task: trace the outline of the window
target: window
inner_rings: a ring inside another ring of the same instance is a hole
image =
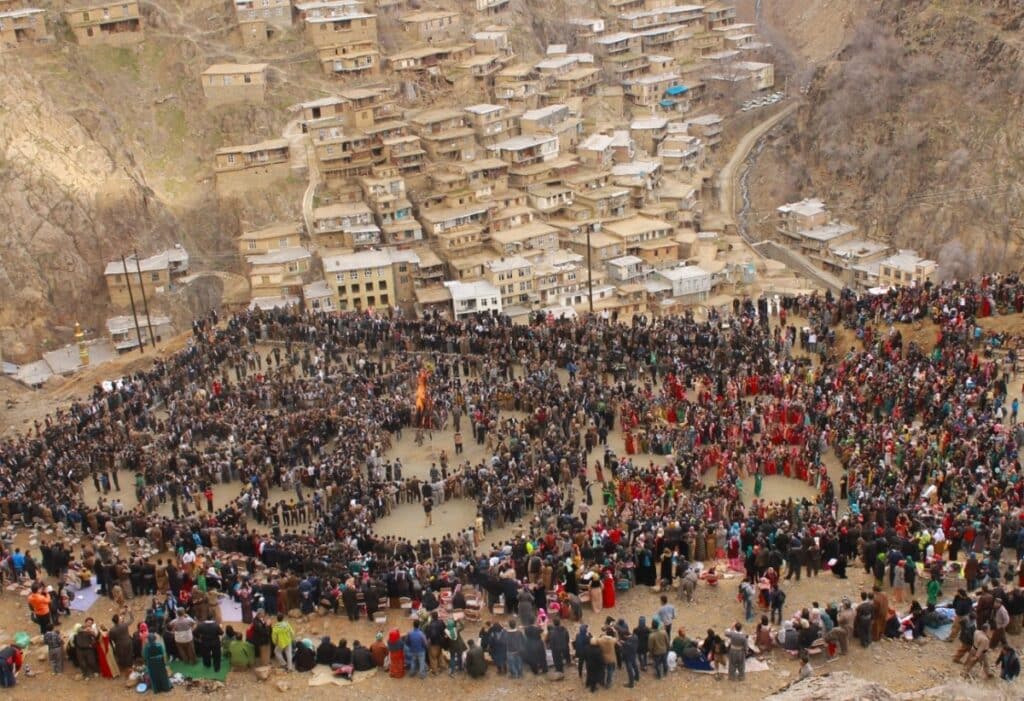
[[[376,301],[376,297],[371,295],[367,297],[367,305],[370,306],[374,306]]]
[[[339,297],[345,297],[347,292],[347,291],[344,285],[339,285],[337,288],[337,292]],[[344,302],[341,303],[344,304]]]
[[[380,301],[382,305],[387,305],[389,302],[389,298],[387,294],[382,294],[380,298]]]
[[[403,273],[407,272],[407,264],[403,263],[399,265],[399,272]]]
[[[226,75],[222,77],[223,86],[224,85],[229,87],[232,83],[231,76]]]
[[[353,283],[350,287],[352,293],[358,293],[360,290],[360,285],[357,283]]]
[[[261,284],[269,284],[270,282],[270,276],[266,275],[262,275],[261,277],[260,275]]]
[[[158,272],[152,272],[151,275],[151,281],[154,282],[159,282],[160,280],[160,273]]]
[[[90,19],[90,13],[88,12],[83,12],[83,16],[82,17],[83,21],[89,21]]]
[[[381,280],[378,285],[378,289],[382,290],[386,290],[387,288],[387,281],[385,280]]]
[[[244,74],[244,81],[247,85],[248,84],[252,83],[252,75],[250,74]]]
[[[248,250],[256,250],[257,246],[257,245],[256,241],[251,240],[247,242]]]
[[[366,283],[365,288],[368,291],[372,291],[374,288],[374,283],[371,281]]]
[[[227,163],[230,164],[234,164],[235,162],[235,154],[227,154]]]
[[[110,12],[109,8],[103,8],[103,15],[104,19],[109,19],[110,17]]]
[[[349,275],[350,279],[354,280],[358,279],[358,271],[354,270],[350,271]]]

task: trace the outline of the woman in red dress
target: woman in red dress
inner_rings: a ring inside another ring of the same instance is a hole
[[[121,674],[115,657],[108,630],[102,627],[96,643],[96,650],[100,673],[103,678],[112,679],[116,678]]]
[[[399,630],[394,629],[389,633],[387,646],[389,657],[389,673],[392,678],[403,678],[405,674],[404,647]]]
[[[602,604],[604,609],[615,607],[616,592],[614,576],[611,571],[606,571],[602,586]]]

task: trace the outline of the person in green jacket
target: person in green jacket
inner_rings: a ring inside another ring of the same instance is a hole
[[[936,605],[940,594],[941,594],[941,584],[939,580],[935,579],[931,579],[928,583],[926,588],[927,594],[927,605]]]
[[[447,639],[446,646],[450,656],[449,665],[449,675],[453,676],[456,671],[462,671],[463,667],[463,655],[467,648],[466,644],[461,635],[463,628],[461,621],[457,622],[453,619],[448,619],[445,634]]]
[[[225,635],[222,641],[222,655],[227,658],[233,668],[246,668],[254,666],[256,654],[254,646],[245,640],[234,630],[232,626],[226,626]]]
[[[271,635],[271,640],[279,663],[289,671],[295,671],[292,656],[292,644],[295,637],[294,631],[289,622],[285,620],[283,613],[278,613],[277,617],[277,621],[272,628]]]

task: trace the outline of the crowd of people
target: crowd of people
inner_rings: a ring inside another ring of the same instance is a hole
[[[815,616],[819,633],[842,627],[838,619],[813,606],[798,620],[783,620],[780,581],[828,570],[840,578],[858,557],[881,591],[887,583],[896,604],[924,578],[928,609],[912,612],[910,631],[952,592],[942,583],[961,566],[968,590],[1024,576],[1018,402],[1008,400],[1016,370],[1016,338],[982,331],[978,318],[1024,311],[1024,284],[1015,276],[989,276],[978,280],[895,289],[881,295],[817,294],[774,301],[745,299],[698,322],[691,314],[625,324],[594,316],[572,321],[537,317],[524,327],[487,315],[462,321],[272,310],[196,320],[188,348],[48,416],[29,431],[0,443],[0,517],[15,526],[52,525],[60,532],[41,539],[36,553],[5,546],[0,572],[6,579],[35,579],[33,618],[45,636],[78,587],[91,583],[116,601],[141,595],[151,600],[131,639],[132,661],[178,654],[175,624],[183,612],[198,627],[219,620],[218,592],[232,596],[243,609],[244,637],[266,658],[271,647],[309,658],[271,622],[295,609],[306,615],[321,606],[354,619],[409,599],[429,617],[443,606],[438,594],[472,586],[488,611],[506,610],[519,618],[523,660],[536,660],[554,628],[614,605],[616,592],[643,584],[690,597],[699,579],[714,581],[719,558],[742,575],[745,619],[752,622],[757,605],[794,629]],[[473,499],[478,508],[474,524],[439,540],[376,535],[374,522],[410,500],[429,508],[447,498]],[[443,428],[456,432],[453,455],[442,454],[425,479],[412,476],[387,450],[405,432]],[[605,684],[610,683],[609,656],[624,663],[634,684],[631,632],[613,619],[576,652],[591,687],[599,647]],[[725,659],[738,677],[742,630],[733,628],[703,639],[701,664]],[[107,631],[84,626],[70,636],[115,661],[123,619]],[[770,502],[761,495],[770,475],[798,480],[813,488],[814,498]],[[904,341],[903,331],[929,317],[937,326],[934,348]],[[419,635],[377,645],[419,663]],[[975,634],[988,625],[994,646],[1006,639],[979,597]],[[674,646],[667,609],[649,628],[659,650],[662,631]],[[460,450],[463,427],[487,457],[469,461]],[[1016,588],[1000,594],[1012,620],[1023,612]],[[487,543],[489,532],[528,519],[507,541]],[[237,484],[237,498],[215,505],[213,485]],[[417,407],[412,397],[425,370],[430,402]],[[861,347],[839,348],[839,329],[851,329]],[[134,505],[120,488],[123,471],[134,475]],[[831,452],[842,466],[835,482],[824,459]],[[607,441],[621,429],[626,450],[614,451]],[[89,480],[101,497],[89,504],[82,486]],[[475,648],[499,661],[485,637]],[[222,649],[224,633],[198,650]],[[87,651],[73,660],[93,672]],[[275,488],[296,496],[272,500]],[[77,553],[69,538],[85,535]]]

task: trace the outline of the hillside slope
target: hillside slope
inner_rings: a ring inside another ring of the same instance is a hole
[[[752,200],[761,224],[767,228],[772,209],[783,201],[813,195],[825,198],[840,217],[859,223],[865,232],[938,258],[949,276],[1020,268],[1015,259],[1024,238],[1021,217],[1024,191],[1019,183],[1024,167],[1021,100],[1024,89],[1022,58],[1024,6],[1004,0],[878,0],[866,3],[813,0],[803,10],[817,19],[809,24],[777,11],[761,19],[771,24],[813,76],[806,84],[808,106],[789,129],[779,134],[762,153],[751,176]],[[844,28],[838,49],[830,53],[812,38],[818,23],[830,23]]]
[[[330,87],[307,57],[308,51],[298,36],[288,33],[266,49],[273,66],[266,105],[206,108],[197,76],[214,61],[260,61],[242,50],[226,21],[227,10],[220,0],[194,0],[156,5],[142,0],[147,39],[132,48],[80,47],[69,41],[58,21],[60,7],[49,7],[57,42],[29,50],[0,54],[0,177],[0,299],[0,336],[5,358],[20,360],[36,357],[44,343],[68,342],[75,321],[89,328],[100,328],[107,313],[103,264],[137,248],[145,256],[179,241],[189,249],[198,267],[230,268],[237,265],[233,242],[245,223],[256,225],[299,214],[303,181],[245,200],[218,200],[212,188],[212,152],[220,146],[277,137],[291,117],[286,106],[325,94]]]

